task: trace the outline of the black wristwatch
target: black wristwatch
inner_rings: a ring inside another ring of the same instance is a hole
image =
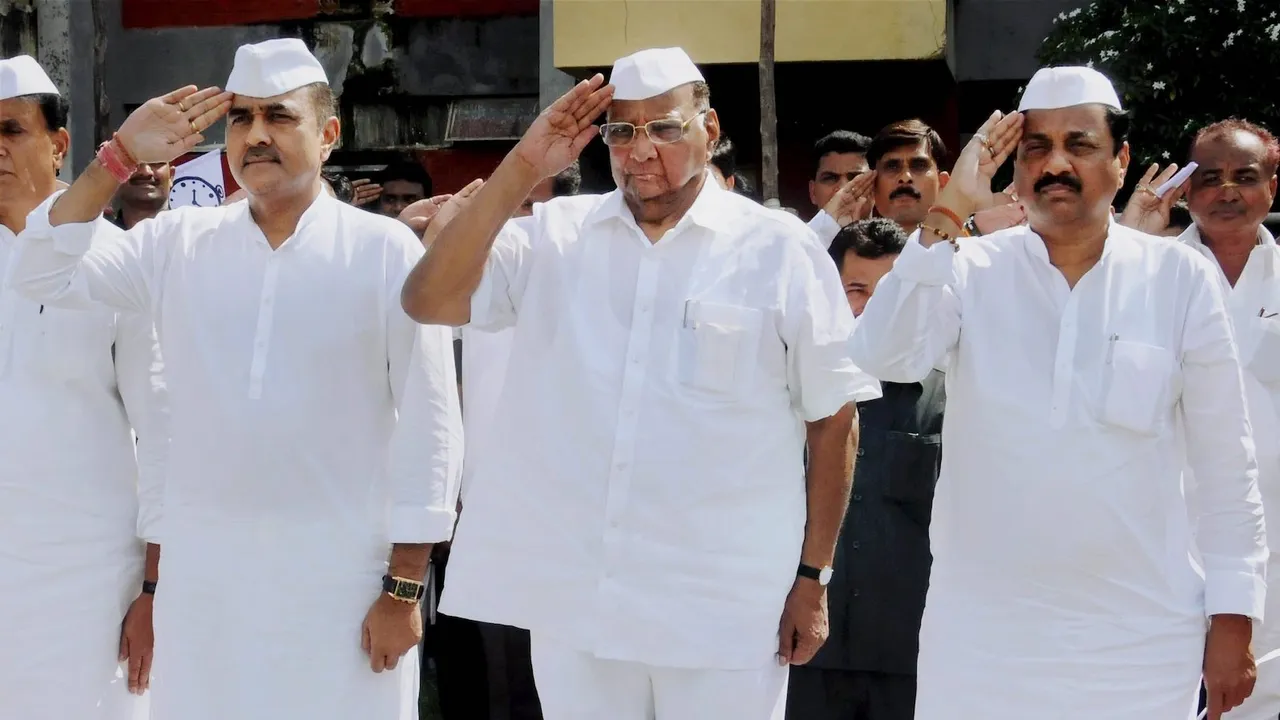
[[[800,562],[797,572],[798,576],[803,577],[817,581],[819,585],[824,587],[828,585],[831,579],[834,570],[829,566],[819,569]]]
[[[976,224],[976,215],[971,215],[962,226],[962,228],[970,237],[977,237],[982,235],[982,233],[978,228]]]
[[[142,584],[142,594],[154,595],[156,592],[157,582],[153,581],[148,581],[144,580]]]
[[[415,603],[421,601],[425,594],[425,583],[406,578],[384,575],[382,579],[382,590],[395,599],[408,603]]]

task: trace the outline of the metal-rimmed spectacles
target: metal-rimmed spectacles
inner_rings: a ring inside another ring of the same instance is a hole
[[[634,141],[642,129],[652,143],[658,145],[672,144],[682,139],[693,121],[708,112],[704,109],[686,120],[675,118],[656,119],[639,126],[630,123],[620,122],[606,123],[601,126],[601,138],[606,145],[613,147],[621,147],[629,145]]]

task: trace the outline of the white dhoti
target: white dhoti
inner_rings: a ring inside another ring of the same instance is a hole
[[[531,637],[532,666],[544,717],[548,720],[629,720],[783,720],[785,714],[788,667],[778,665],[776,658],[770,657],[757,670],[722,670],[655,667],[641,663],[604,659],[570,647],[542,635]]]
[[[290,532],[264,524],[217,528],[183,526],[182,534],[170,533],[163,547],[160,589],[155,606],[156,662],[164,665],[165,675],[152,690],[152,720],[279,720],[284,717],[311,720],[416,720],[420,664],[416,648],[403,658],[395,670],[375,674],[361,647],[362,622],[380,591],[389,546],[373,541],[343,543],[322,532]]]
[[[121,626],[124,615],[141,588],[143,545],[128,532],[133,529],[126,523],[123,533],[102,532],[100,519],[37,512],[0,492],[0,720],[135,720],[143,716],[144,702],[128,692],[126,675],[118,657]],[[57,528],[47,526],[54,517],[59,518]]]

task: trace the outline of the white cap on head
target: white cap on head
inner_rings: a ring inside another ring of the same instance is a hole
[[[270,40],[255,44],[242,45],[237,50],[232,71],[224,89],[236,95],[258,98],[275,97],[314,83],[329,83],[326,74],[320,63],[301,40],[292,38]]]
[[[679,86],[696,82],[703,82],[704,78],[689,56],[681,48],[660,48],[643,50],[617,60],[613,66],[609,81],[614,88],[613,100],[632,101],[643,100],[664,94]]]
[[[1110,80],[1098,71],[1088,67],[1068,66],[1039,69],[1027,84],[1019,106],[1018,111],[1057,109],[1087,104],[1100,104],[1122,111],[1119,98]]]
[[[60,95],[58,89],[34,58],[27,55],[0,60],[0,101],[28,95]]]

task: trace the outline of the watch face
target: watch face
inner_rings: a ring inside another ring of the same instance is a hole
[[[187,176],[176,179],[172,187],[169,198],[171,207],[195,206],[200,207],[218,207],[221,203],[221,190],[199,177]]]
[[[819,574],[819,585],[825,586],[829,584],[833,574],[833,569],[830,567],[824,567]]]

